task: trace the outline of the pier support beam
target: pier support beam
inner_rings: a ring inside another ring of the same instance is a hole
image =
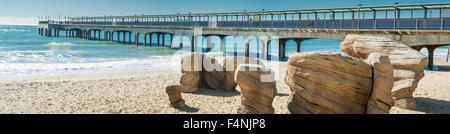
[[[173,39],[174,35],[172,34],[170,34],[170,42],[169,42],[170,44],[170,48],[172,48],[173,44]]]
[[[450,50],[450,44],[448,47],[448,52],[446,62],[449,62]]]
[[[226,36],[219,36],[220,40],[220,51],[223,52],[224,52],[224,40]]]
[[[437,47],[435,46],[428,46],[430,47],[426,47],[428,51],[429,64],[428,65],[429,70],[433,70],[434,60],[434,52]]]
[[[245,42],[245,57],[249,57],[250,53],[249,55],[250,45],[250,41],[249,40]]]
[[[116,32],[117,34],[117,42],[120,43],[120,33],[122,32]]]
[[[135,36],[135,45],[138,46],[139,44],[139,33],[136,33]]]
[[[196,52],[197,50],[197,42],[198,36],[192,36],[191,43],[191,52]]]
[[[167,34],[162,34],[162,46],[165,47],[165,35]]]
[[[122,32],[123,34],[123,42],[121,43],[125,44],[126,42],[126,32]]]
[[[144,34],[144,46],[147,46],[147,38],[148,34]]]
[[[93,30],[94,34],[93,40],[97,40],[97,30]]]
[[[279,55],[279,61],[282,61],[286,58],[285,53],[285,45],[287,41],[287,39],[280,39],[279,42],[279,48],[278,53],[279,51],[278,57]]]
[[[159,48],[160,44],[160,35],[162,34],[158,33],[157,34],[157,45]]]
[[[212,46],[211,42],[213,42],[211,40],[212,36],[207,36],[206,39],[206,52],[210,52],[212,49],[211,44]]]
[[[179,41],[180,40],[179,50],[182,52],[183,46],[183,35],[180,35],[179,39],[180,37]]]
[[[128,44],[132,44],[132,39],[131,41],[132,37],[132,32],[128,32],[129,38]]]
[[[262,40],[262,44],[263,42],[262,46],[263,46],[261,50],[262,54],[262,55],[261,59],[266,60],[268,60],[268,45],[269,41],[267,40]]]
[[[149,46],[152,46],[152,41],[153,33],[150,33],[149,36]]]

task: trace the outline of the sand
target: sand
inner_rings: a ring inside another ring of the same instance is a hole
[[[107,73],[97,74],[89,74],[37,77],[28,77],[0,78],[0,114],[88,114],[195,114],[235,114],[237,108],[240,104],[240,94],[238,88],[238,92],[231,92],[204,90],[194,94],[182,94],[189,108],[175,109],[168,105],[168,98],[165,92],[166,87],[173,84],[177,84],[181,76],[180,71],[160,71],[158,72]],[[447,68],[443,71],[427,71],[425,77],[420,83],[415,95],[417,102],[418,110],[407,110],[398,108],[394,108],[390,111],[395,114],[424,113],[432,114],[439,113],[450,113],[450,64],[443,62],[443,60],[438,60],[436,64]],[[274,70],[277,74],[277,81],[278,95],[275,99],[273,104],[277,114],[288,114],[287,103],[289,97],[290,91],[286,84],[284,84],[284,78],[286,70],[286,63],[281,63],[280,68]]]

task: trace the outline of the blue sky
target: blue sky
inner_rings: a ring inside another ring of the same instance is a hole
[[[435,3],[450,2],[450,0],[0,0],[0,3],[3,5],[0,11],[0,22],[5,21],[4,17],[25,18],[35,18],[39,16],[50,16],[56,18],[60,12],[62,16],[92,16],[115,15],[153,14],[171,14],[179,12],[184,13],[193,12],[191,13],[220,12],[231,12],[247,10],[250,11],[259,11],[262,9],[271,10],[302,9],[321,8],[344,7],[356,7],[356,5],[360,3],[364,6],[389,5],[396,1],[402,4]]]

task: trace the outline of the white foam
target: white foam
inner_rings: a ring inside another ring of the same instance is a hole
[[[75,74],[84,73],[114,72],[146,71],[158,71],[175,70],[179,69],[179,65],[181,61],[181,55],[176,56],[155,56],[144,59],[128,59],[113,61],[98,62],[84,63],[0,63],[0,77],[28,76],[45,75]]]

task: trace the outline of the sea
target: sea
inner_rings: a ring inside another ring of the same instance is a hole
[[[24,26],[0,25],[0,77],[37,76],[49,76],[71,74],[78,74],[101,73],[124,72],[157,71],[162,71],[175,70],[179,69],[181,58],[182,56],[190,53],[190,43],[189,38],[185,37],[181,39],[175,35],[172,48],[168,47],[158,47],[155,41],[156,36],[153,36],[153,42],[152,46],[142,44],[144,37],[140,37],[140,45],[128,44],[123,44],[115,42],[86,40],[82,39],[64,37],[65,32],[61,32],[59,37],[43,37],[38,35],[38,30],[37,26]],[[211,56],[221,58],[234,55],[243,56],[245,51],[244,39],[237,37],[226,37],[224,44],[224,52],[220,50],[220,40],[217,36],[211,39],[211,51],[206,52],[205,46],[206,42],[204,38],[199,38],[198,50]],[[301,52],[325,51],[340,52],[340,41],[327,40],[321,39],[313,39],[302,42],[301,47]],[[260,52],[262,46],[260,41],[254,40],[250,42],[250,57],[257,58],[263,56]],[[269,46],[271,62],[279,62],[277,55],[278,51],[277,42],[274,42]],[[297,52],[297,46],[294,41],[288,41],[286,47],[286,56],[289,57]],[[435,57],[440,58],[447,56],[447,47],[441,47],[436,50]],[[179,43],[183,42],[184,46],[180,50]],[[171,39],[167,37],[165,41],[169,43]],[[427,53],[426,48],[420,52]],[[132,35],[132,41],[134,42],[134,35]]]

